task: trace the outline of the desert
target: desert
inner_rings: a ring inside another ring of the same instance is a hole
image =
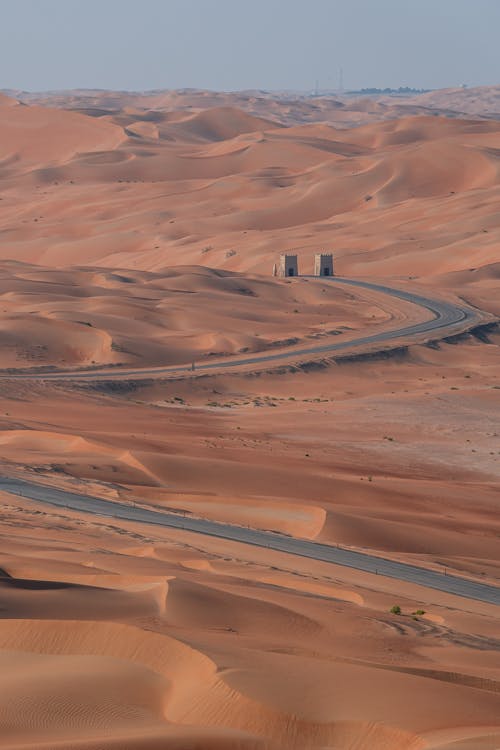
[[[481,599],[481,591],[500,592],[499,294],[500,86],[435,91],[406,97],[303,96],[286,92],[177,90],[144,92],[79,90],[30,93],[11,89],[0,96],[0,664],[0,745],[7,750],[471,750],[495,750],[500,744],[500,602]],[[222,524],[227,528],[313,543],[435,573],[478,590],[476,598],[362,569],[241,541],[188,530],[181,519]],[[50,503],[55,490],[114,503],[115,516]],[[418,298],[468,313],[462,321],[429,330],[435,312],[414,302]],[[179,527],[120,517],[118,508],[171,514]],[[300,276],[274,278],[273,267],[284,252],[297,254]],[[313,255],[333,252],[335,278],[313,278]],[[16,493],[3,479],[43,489],[43,496]]]

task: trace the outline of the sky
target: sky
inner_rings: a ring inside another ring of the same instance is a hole
[[[500,84],[500,0],[0,0],[0,89],[47,90],[77,88],[140,90],[175,88],[202,88],[214,90],[268,89],[313,90],[317,81],[320,89],[338,89],[340,67],[345,89],[410,86],[417,89]]]

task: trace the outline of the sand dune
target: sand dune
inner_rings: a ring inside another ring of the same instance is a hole
[[[293,364],[264,371],[158,379],[110,380],[113,369],[198,362],[245,352],[275,351],[357,336],[422,320],[422,312],[402,301],[306,279],[273,279],[270,273],[280,251],[297,251],[302,273],[311,273],[314,251],[335,252],[336,272],[411,286],[500,315],[498,296],[500,226],[498,222],[500,131],[493,89],[435,92],[412,98],[301,96],[285,92],[74,92],[0,96],[0,472],[73,491],[355,548],[498,585],[500,577],[498,402],[498,331],[494,324],[463,336],[351,360]],[[0,492],[0,745],[10,750],[494,750],[500,745],[500,670],[497,608],[376,575],[188,532],[73,512]],[[18,377],[19,372],[106,367],[107,378],[82,385]]]
[[[191,554],[188,540],[163,540],[162,561],[156,561],[158,582],[167,575],[170,579],[162,610],[147,608],[160,599],[160,586],[121,589],[119,570],[126,571],[133,560],[152,559],[153,549],[143,550],[121,529],[97,522],[101,543],[106,538],[107,554],[91,551],[96,527],[75,517],[57,527],[51,512],[37,521],[62,548],[47,546],[38,553],[71,576],[69,539],[80,539],[73,554],[114,571],[114,575],[89,573],[89,577],[106,582],[106,588],[4,579],[1,598],[6,604],[0,626],[2,672],[9,689],[1,692],[0,715],[6,747],[117,747],[121,741],[131,748],[172,747],[279,748],[327,747],[416,749],[427,746],[424,737],[477,738],[491,729],[498,711],[499,693],[494,688],[498,671],[490,661],[491,679],[478,682],[464,662],[460,675],[417,668],[424,631],[410,618],[403,618],[400,627],[408,627],[404,667],[382,657],[399,643],[398,622],[385,613],[393,595],[369,595],[371,602],[361,622],[357,613],[363,596],[326,586],[324,564],[318,564],[313,580],[306,567],[295,586],[297,574],[280,569],[285,559],[268,560],[260,554],[250,567],[237,556],[225,563],[208,554],[209,566],[180,567],[177,556]],[[446,630],[429,629],[425,642],[432,643],[433,664],[443,651],[456,669],[463,651],[447,647]],[[9,540],[2,545],[2,565],[13,570],[17,563],[7,557],[16,537],[34,532],[15,526]],[[490,621],[484,615],[474,622],[481,631]],[[458,730],[451,729],[459,716],[464,717]],[[481,700],[470,703],[475,690],[480,692]],[[374,648],[378,657],[367,659],[368,650]],[[441,609],[432,605],[431,621]],[[403,597],[404,608],[416,607]],[[453,620],[458,616],[452,609],[446,616]],[[408,702],[408,693],[418,698]]]
[[[480,87],[443,89],[422,94],[414,98],[414,102],[437,110],[446,109],[478,117],[490,117],[498,120],[500,113],[500,86],[482,86]]]
[[[243,91],[229,93],[191,89],[142,92],[119,92],[96,90],[79,90],[35,93],[15,90],[6,93],[27,103],[67,108],[85,112],[95,117],[110,115],[115,117],[120,113],[138,113],[145,118],[154,118],[158,112],[183,117],[186,113],[199,112],[216,107],[235,106],[256,117],[273,118],[286,125],[308,122],[331,122],[337,127],[348,127],[388,119],[395,119],[414,114],[435,114],[453,118],[465,114],[470,114],[477,118],[491,118],[498,119],[500,110],[498,104],[499,86],[483,86],[469,88],[443,89],[412,96],[391,96],[380,94],[367,95],[345,94],[323,94],[313,97],[308,93],[295,92]]]
[[[212,141],[225,141],[247,133],[266,130],[280,126],[276,123],[260,118],[253,117],[236,108],[226,107],[220,107],[207,110],[180,121],[178,133],[184,137],[190,134],[201,140]]]
[[[124,132],[114,124],[89,118],[80,114],[65,112],[59,110],[25,105],[2,95],[0,99],[0,164],[2,168],[2,179],[13,171],[24,170],[35,165],[64,162],[76,156],[79,151],[93,151],[116,148],[125,140]]]
[[[118,271],[112,273],[90,268],[61,271],[24,264],[6,262],[0,272],[0,341],[2,345],[0,363],[2,368],[20,368],[34,366],[94,366],[125,363],[145,365],[187,363],[217,355],[272,349],[299,344],[315,337],[344,336],[367,326],[382,326],[392,319],[392,311],[385,301],[357,298],[347,291],[317,286],[304,281],[297,287],[284,282],[200,267],[167,268],[157,273]],[[295,325],[300,307],[301,331]]]
[[[498,229],[495,215],[499,189],[498,122],[421,115],[389,119],[341,131],[328,123],[293,123],[291,127],[237,108],[228,94],[225,104],[205,96],[203,108],[143,110],[130,106],[104,118],[20,103],[4,97],[6,150],[2,175],[2,257],[50,265],[95,265],[157,271],[173,264],[203,264],[235,270],[268,273],[279,250],[293,247],[306,264],[317,247],[334,249],[339,271],[347,274],[406,275],[426,280],[451,274],[470,268],[485,268],[497,260]],[[45,143],[51,128],[55,128],[50,150],[33,151],[35,143]],[[34,137],[25,142],[18,124],[26,120]],[[19,211],[19,189],[24,197]]]

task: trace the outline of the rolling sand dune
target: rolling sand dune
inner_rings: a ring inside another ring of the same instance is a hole
[[[490,650],[488,668],[478,680],[462,646],[472,621],[481,634],[476,643],[495,648],[487,629],[494,630],[493,611],[463,616],[455,606],[445,610],[433,603],[423,605],[432,610],[426,618],[385,615],[392,595],[369,592],[370,605],[364,605],[365,591],[356,584],[351,593],[328,582],[329,567],[305,560],[294,573],[287,571],[287,557],[273,552],[269,561],[262,554],[227,543],[218,553],[195,552],[190,539],[156,529],[148,540],[151,529],[128,529],[101,519],[60,519],[56,510],[33,516],[34,507],[22,501],[20,507],[6,506],[5,521],[13,526],[1,549],[4,573],[31,564],[34,571],[52,561],[64,578],[86,578],[73,565],[79,559],[87,562],[88,585],[5,578],[2,587],[3,617],[0,623],[2,672],[9,689],[1,692],[0,719],[9,717],[5,746],[115,747],[121,741],[128,747],[193,747],[272,747],[421,748],[429,746],[424,737],[465,737],[492,735],[499,704],[500,664],[495,667]],[[35,518],[43,536],[16,550],[15,541],[31,538],[33,529],[18,522]],[[145,586],[130,585],[129,569],[134,565],[137,574],[149,559],[149,572],[143,571]],[[407,611],[417,608],[413,597],[400,593],[400,600]],[[93,549],[95,537],[106,544],[106,552]],[[205,565],[182,564],[195,554]],[[447,627],[425,624],[445,621],[438,613],[446,612]],[[443,658],[446,666],[439,671],[436,666]],[[138,538],[151,546],[137,547]],[[160,583],[168,577],[168,591]],[[460,730],[452,730],[460,716]],[[428,653],[422,662],[423,643]]]
[[[295,362],[292,353],[303,345],[342,341],[422,321],[427,312],[390,296],[312,279],[272,279],[271,269],[281,251],[297,251],[302,273],[312,273],[313,251],[335,252],[336,272],[424,290],[429,297],[465,301],[498,317],[500,153],[497,88],[435,92],[411,98],[300,97],[287,92],[57,92],[0,96],[0,473],[87,494],[358,549],[498,585],[500,581],[498,358],[500,336],[494,319],[466,334],[418,344],[400,340],[390,352],[364,351],[344,360]],[[500,746],[500,649],[498,607],[373,574],[184,531],[73,512],[2,492],[0,534],[0,745],[9,750],[495,750]],[[139,373],[121,381],[114,370],[216,361],[216,357],[286,350],[292,355],[284,364],[212,375],[194,371],[166,381]],[[43,378],[49,371],[82,368],[108,373],[87,382]]]
[[[427,282],[437,275],[452,286],[454,273],[487,268],[497,260],[498,226],[495,215],[499,189],[498,122],[490,120],[470,120],[421,115],[381,121],[341,131],[324,122],[284,126],[276,119],[255,116],[232,105],[229,94],[225,105],[191,109],[142,111],[124,109],[105,116],[90,116],[2,99],[5,113],[4,166],[0,181],[2,204],[2,257],[50,265],[91,265],[159,271],[170,265],[207,265],[232,270],[268,273],[279,249],[295,248],[304,266],[310,266],[311,253],[319,247],[335,249],[338,270],[347,275],[413,276]],[[48,152],[46,143],[49,130],[52,134]]]
[[[309,283],[306,279],[294,287],[287,282],[201,267],[175,267],[156,272],[121,271],[111,272],[89,268],[62,271],[26,264],[6,262],[0,272],[0,367],[5,368],[56,365],[74,366],[121,364],[152,365],[186,363],[221,355],[297,346],[309,340],[353,337],[355,332],[369,327],[378,330],[399,318],[412,315],[412,305],[402,312],[380,295],[353,295],[350,291]],[[297,324],[299,314],[301,322],[299,331]]]
[[[413,98],[411,103],[420,104],[438,110],[445,109],[459,113],[471,115],[475,117],[490,117],[494,119],[499,119],[500,113],[500,86],[482,86],[480,87],[447,89],[428,92]]]
[[[220,107],[207,110],[184,119],[179,124],[179,136],[184,138],[188,135],[192,135],[197,139],[204,141],[227,141],[245,133],[258,132],[279,126],[271,121],[253,117],[236,108],[226,107]]]
[[[413,96],[359,95],[322,94],[318,96],[296,92],[244,91],[228,93],[191,89],[142,92],[124,92],[81,90],[33,93],[24,91],[5,91],[5,93],[27,103],[78,110],[95,117],[138,114],[146,120],[156,119],[159,113],[175,116],[179,113],[203,111],[214,107],[235,106],[256,117],[273,118],[287,125],[308,122],[329,122],[338,127],[351,127],[380,120],[395,119],[416,114],[432,114],[454,118],[468,113],[478,119],[488,118],[499,119],[500,109],[499,102],[500,86],[481,87],[437,90]]]
[[[64,162],[76,156],[79,151],[93,151],[117,148],[125,138],[120,128],[108,122],[95,120],[78,114],[53,109],[28,106],[0,94],[0,165],[2,172],[2,179],[13,168],[16,172],[38,164],[52,164]]]

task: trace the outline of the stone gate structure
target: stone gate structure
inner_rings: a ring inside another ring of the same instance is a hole
[[[297,255],[287,254],[281,254],[280,256],[278,269],[277,274],[280,277],[293,277],[298,276],[298,266]]]
[[[333,255],[331,254],[326,254],[316,253],[314,257],[314,276],[334,276]]]

